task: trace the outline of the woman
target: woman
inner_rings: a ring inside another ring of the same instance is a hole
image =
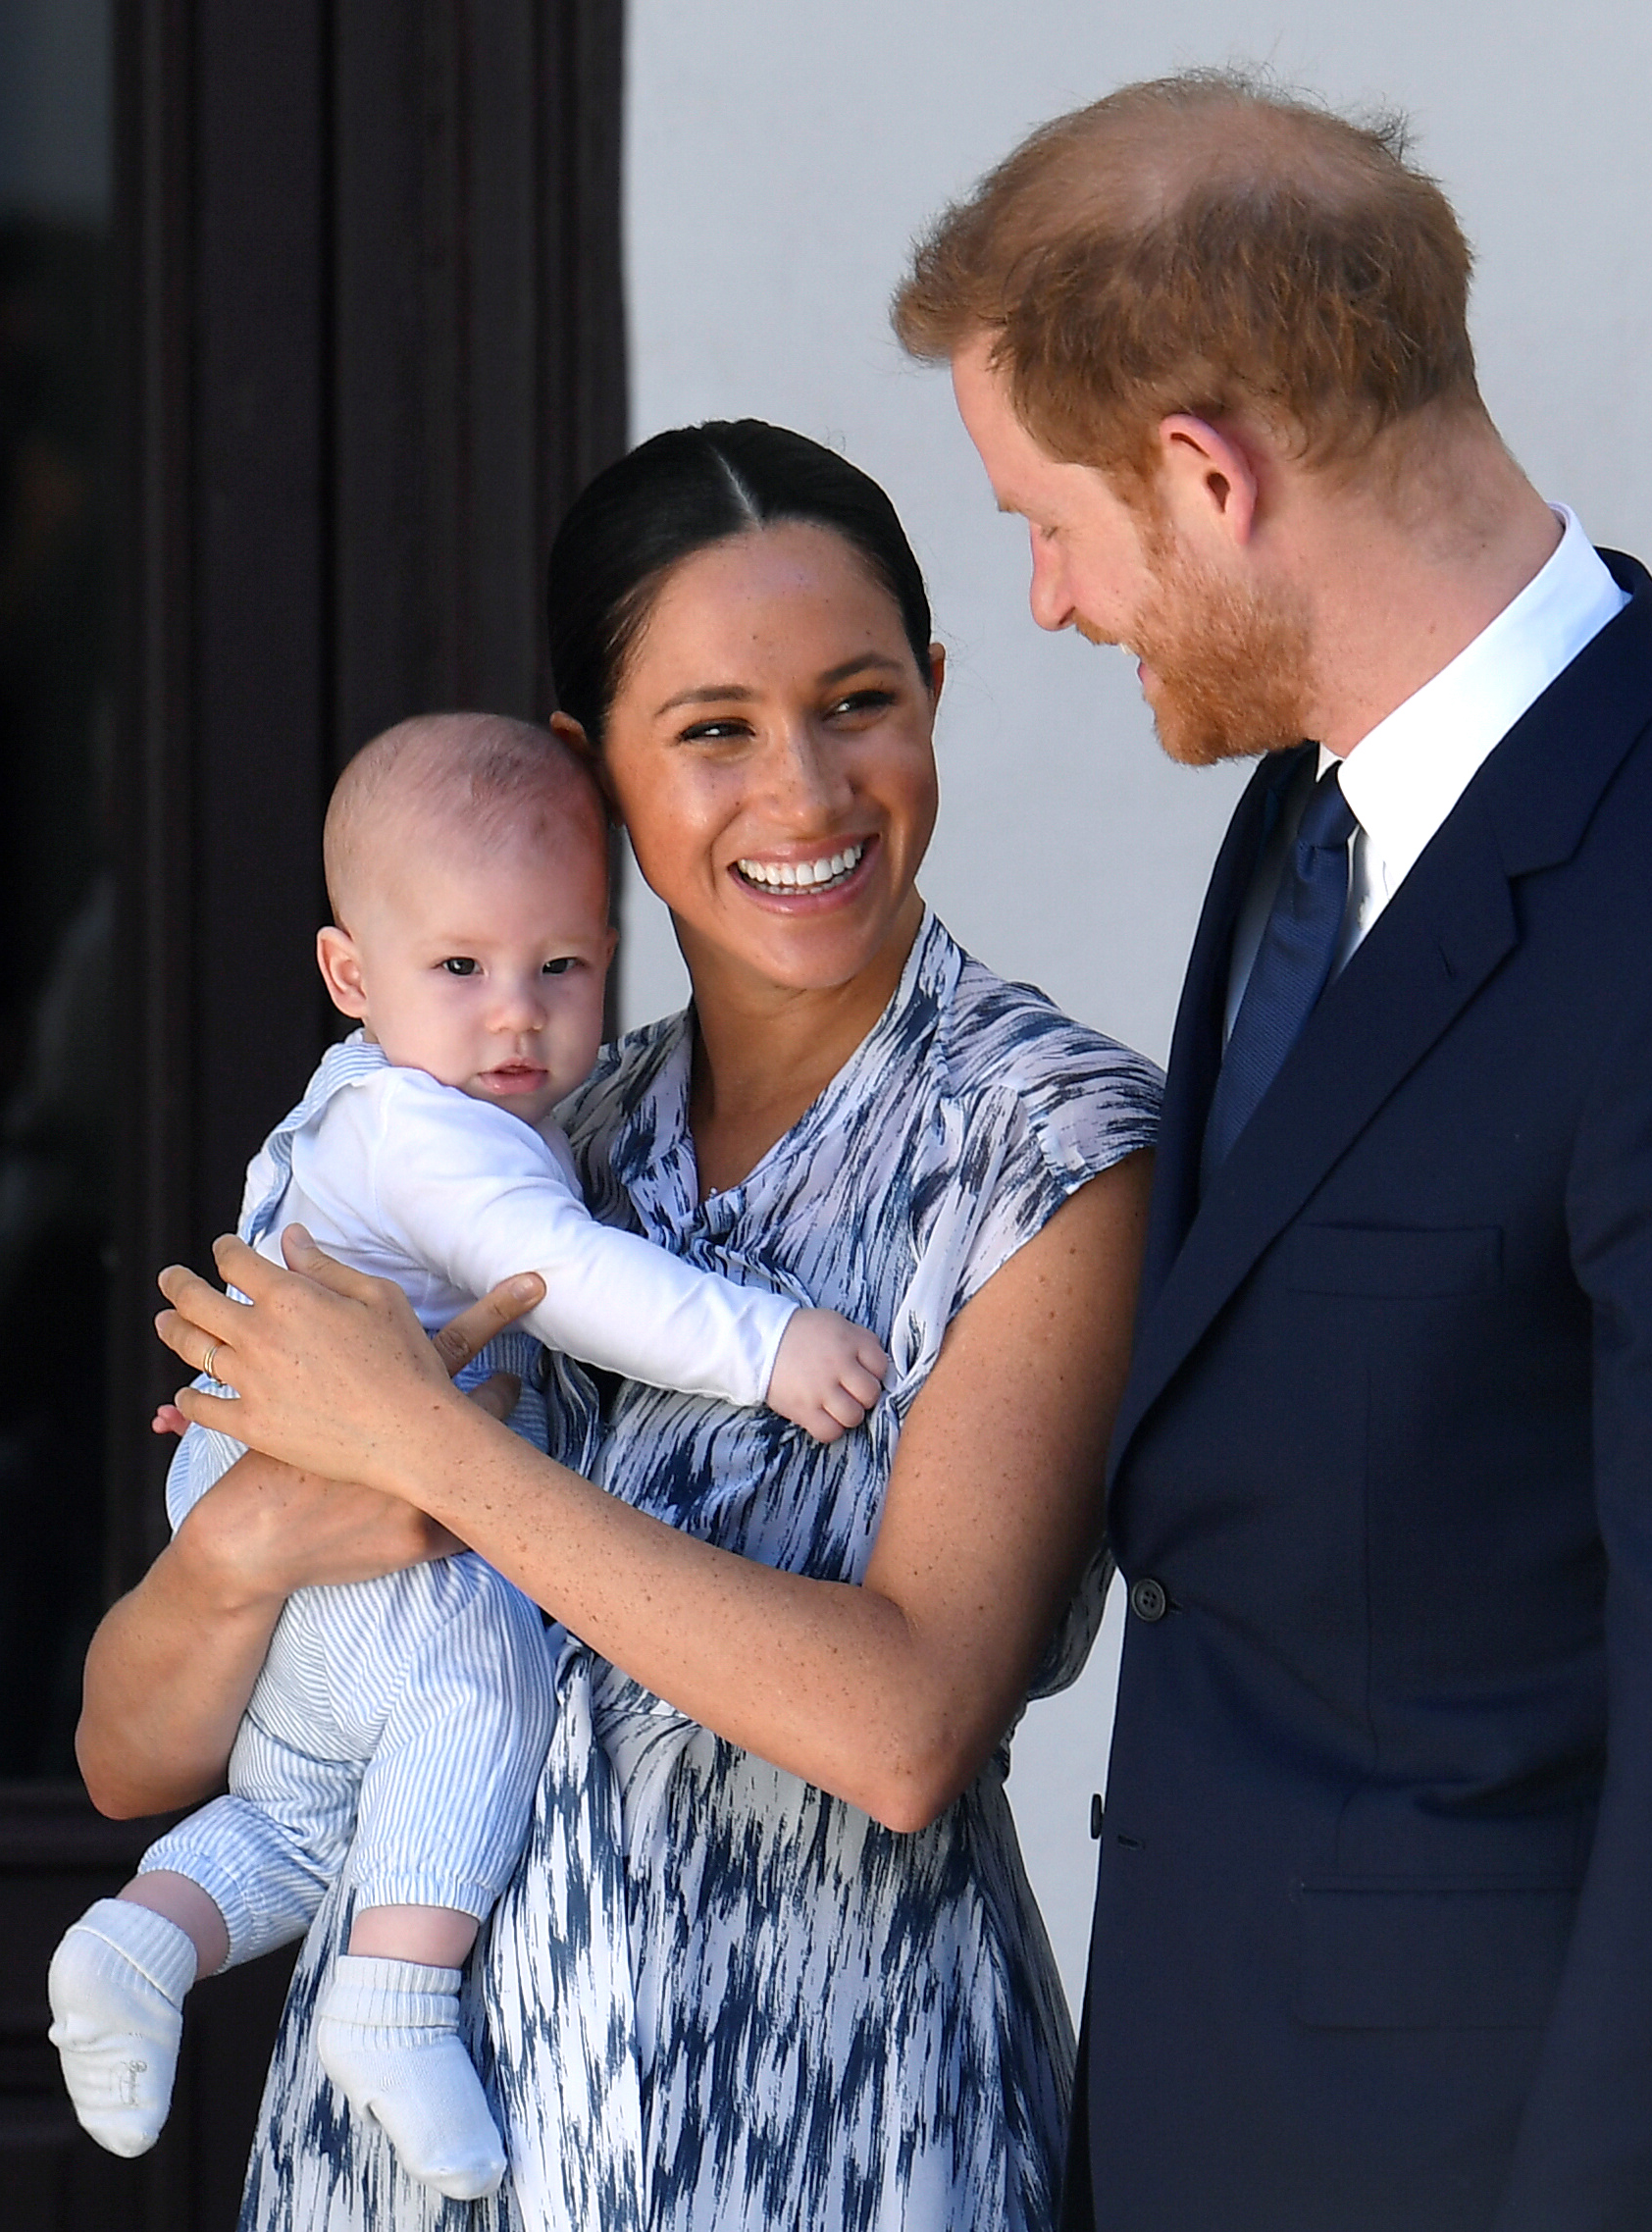
[[[749,422],[662,435],[596,480],[568,516],[551,560],[552,659],[564,732],[592,756],[647,879],[672,909],[695,1005],[609,1052],[569,1122],[594,1206],[700,1264],[828,1303],[874,1329],[894,1359],[886,1393],[862,1428],[824,1450],[770,1416],[622,1383],[598,1431],[569,1433],[575,1471],[544,1461],[453,1392],[399,1295],[293,1242],[294,1277],[221,1242],[219,1268],[253,1298],[249,1313],[183,1270],[165,1274],[164,1338],[240,1389],[233,1430],[263,1456],[205,1502],[94,1644],[82,1749],[93,1794],[126,1810],[190,1801],[217,1777],[284,1592],[471,1542],[557,1621],[559,1712],[531,1848],[476,1964],[515,2189],[465,2218],[407,2186],[375,2135],[340,2127],[302,2020],[347,1919],[347,1885],[317,1917],[278,2050],[243,2222],[305,2226],[890,2227],[957,2232],[1050,2222],[1072,2050],[1059,1987],[1021,1869],[1004,1787],[1006,1738],[1028,1691],[1073,1679],[1099,1619],[1102,1458],[1125,1362],[1157,1090],[1151,1067],[970,961],[925,910],[914,882],[937,809],[931,728],[943,671],[918,570],[886,497],[852,466],[801,438]]]

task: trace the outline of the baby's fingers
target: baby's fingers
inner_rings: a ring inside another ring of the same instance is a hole
[[[888,1355],[871,1334],[859,1329],[855,1347],[855,1361],[862,1370],[874,1377],[877,1386],[881,1389],[886,1380],[891,1361]]]
[[[869,1404],[859,1401],[847,1385],[840,1384],[829,1389],[823,1400],[823,1410],[844,1430],[852,1430],[863,1423]],[[874,1388],[872,1400],[877,1396]]]
[[[881,1372],[875,1373],[861,1364],[851,1363],[845,1366],[841,1376],[841,1389],[851,1402],[857,1404],[862,1416],[876,1404],[883,1389],[883,1376]],[[838,1415],[834,1404],[834,1415]]]

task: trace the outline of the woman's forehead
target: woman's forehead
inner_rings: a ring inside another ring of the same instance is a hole
[[[901,609],[892,593],[857,546],[833,529],[807,522],[785,521],[758,527],[709,545],[680,560],[663,582],[629,664],[626,687],[651,692],[666,669],[703,666],[714,653],[742,665],[798,667],[811,672],[861,653],[897,655],[910,663]],[[823,655],[831,645],[841,647],[838,659]]]

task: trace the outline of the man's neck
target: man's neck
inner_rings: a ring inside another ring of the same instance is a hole
[[[1527,586],[1552,556],[1562,537],[1561,523],[1487,429],[1430,476],[1437,499],[1398,506],[1357,489],[1328,496],[1301,520],[1299,549],[1314,615],[1316,692],[1309,734],[1345,758],[1373,728],[1450,664]]]

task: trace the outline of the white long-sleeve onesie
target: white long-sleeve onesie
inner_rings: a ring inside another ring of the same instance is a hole
[[[551,1722],[551,1649],[540,1612],[479,1558],[469,1554],[370,1583],[299,1590],[284,1609],[231,1757],[230,1791],[150,1847],[141,1869],[174,1869],[203,1886],[224,1911],[234,1963],[303,1934],[332,1877],[348,1865],[358,1904],[423,1903],[485,1915],[504,1886],[524,1839]],[[543,1344],[633,1378],[749,1405],[761,1402],[795,1301],[692,1269],[647,1241],[596,1223],[585,1208],[565,1138],[398,1066],[358,1035],[329,1052],[301,1101],[249,1165],[240,1236],[279,1262],[281,1229],[301,1221],[329,1254],[401,1285],[428,1331],[502,1278],[532,1269],[545,1278],[546,1298],[520,1323]],[[168,1508],[174,1529],[243,1450],[230,1436],[191,1426],[169,1474]],[[529,1342],[517,1332],[497,1362],[525,1377],[525,1395],[512,1427],[543,1442],[542,1399]]]

